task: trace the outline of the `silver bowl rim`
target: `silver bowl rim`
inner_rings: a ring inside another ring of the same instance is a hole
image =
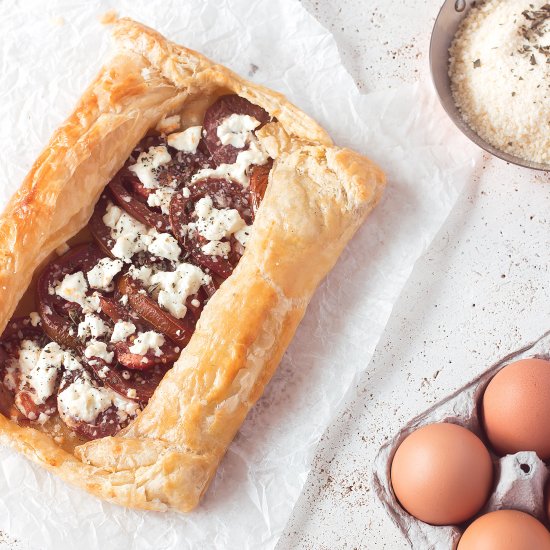
[[[433,85],[436,91],[439,102],[455,126],[469,139],[481,148],[492,155],[502,160],[515,165],[540,171],[550,172],[550,164],[537,163],[505,152],[493,146],[481,137],[467,124],[459,110],[456,106],[453,99],[454,110],[448,108],[442,97],[442,92],[438,86],[434,74],[434,34],[447,3],[453,1],[456,5],[456,0],[445,0],[439,10],[430,36],[429,55],[430,72]],[[450,78],[447,72],[447,80],[449,84],[449,94],[452,99],[452,93],[450,89]],[[469,8],[465,7],[463,17],[467,14]],[[447,49],[446,55],[448,67],[449,52]]]

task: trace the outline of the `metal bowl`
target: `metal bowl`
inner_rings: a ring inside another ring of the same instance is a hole
[[[436,19],[432,33],[429,52],[431,73],[434,84],[442,106],[456,126],[472,141],[491,154],[503,160],[513,164],[537,170],[550,171],[550,165],[529,161],[507,153],[496,148],[479,136],[464,120],[454,101],[451,90],[450,78],[448,73],[449,63],[449,49],[460,23],[474,3],[463,0],[446,0],[443,5]]]

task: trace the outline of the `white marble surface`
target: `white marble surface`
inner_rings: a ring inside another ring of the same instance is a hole
[[[486,157],[475,178],[466,184],[466,190],[426,255],[418,263],[396,307],[373,360],[357,389],[357,394],[322,439],[313,470],[277,550],[298,549],[404,549],[409,547],[383,510],[372,489],[370,465],[381,444],[405,422],[465,384],[500,357],[534,339],[550,328],[550,234],[548,220],[550,201],[550,174],[532,172]],[[437,0],[350,0],[338,2],[303,0],[305,6],[336,35],[346,65],[364,93],[429,78],[427,50],[431,28],[441,2]]]
[[[317,453],[312,473],[277,550],[302,549],[404,549],[409,547],[383,511],[372,490],[370,465],[381,444],[406,421],[464,384],[498,358],[550,329],[550,288],[549,281],[550,245],[547,215],[550,205],[550,176],[522,170],[486,157],[475,179],[466,184],[466,190],[427,254],[420,260],[397,305],[374,358],[357,389],[357,394],[324,436]],[[302,0],[306,6],[337,38],[344,62],[364,93],[429,78],[427,51],[430,31],[441,0]],[[25,543],[0,533],[0,549],[26,550]]]

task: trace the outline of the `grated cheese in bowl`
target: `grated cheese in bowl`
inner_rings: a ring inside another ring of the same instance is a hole
[[[532,162],[550,164],[550,3],[546,0],[487,0],[475,5],[463,20],[451,45],[449,71],[453,98],[465,121],[480,137],[498,149]]]

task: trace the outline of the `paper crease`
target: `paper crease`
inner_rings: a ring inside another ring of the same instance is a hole
[[[150,25],[177,42],[197,50],[257,82],[280,91],[327,129],[335,142],[371,156],[388,174],[388,187],[380,205],[357,234],[315,296],[292,343],[265,394],[251,412],[224,459],[201,507],[187,516],[126,510],[99,500],[68,485],[4,447],[0,449],[0,529],[33,548],[84,549],[156,548],[266,549],[275,547],[305,482],[318,441],[368,365],[394,305],[414,265],[443,224],[465,182],[472,176],[477,151],[448,121],[429,86],[421,85],[362,95],[343,66],[333,37],[296,0],[257,0],[252,7],[248,0],[189,1],[120,1],[27,0],[23,3],[5,3],[0,27],[3,37],[0,47],[0,179],[0,206],[6,204],[55,128],[63,121],[107,56],[110,32],[99,24],[98,17],[110,8]]]

